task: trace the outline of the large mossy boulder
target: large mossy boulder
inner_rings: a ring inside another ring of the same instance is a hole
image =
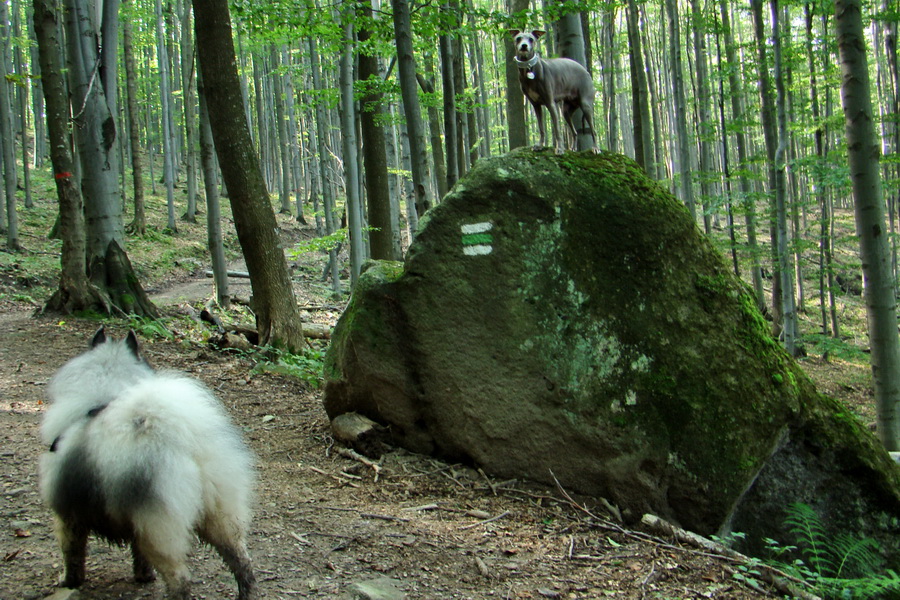
[[[743,531],[751,541],[777,535],[788,504],[800,500],[819,510],[829,522],[842,523],[895,547],[900,513],[899,471],[875,439],[839,404],[818,394],[805,374],[771,337],[751,295],[696,226],[683,206],[626,158],[609,154],[550,154],[522,150],[478,163],[441,203],[426,214],[405,263],[370,262],[336,328],[326,362],[325,407],[331,419],[354,410],[387,427],[394,442],[418,452],[474,463],[495,475],[561,483],[566,489],[609,499],[633,519],[649,511],[702,534]]]

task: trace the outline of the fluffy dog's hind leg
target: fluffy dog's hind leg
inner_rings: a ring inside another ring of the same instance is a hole
[[[244,527],[231,518],[218,515],[214,515],[208,518],[199,534],[202,540],[213,546],[233,573],[238,586],[238,600],[255,600],[259,597],[256,580],[252,567],[251,560],[244,538]]]
[[[216,549],[234,575],[238,586],[238,600],[254,600],[258,597],[256,581],[253,571],[248,551],[244,542],[237,545],[229,543],[218,544],[212,543]]]
[[[136,523],[137,527],[135,544],[140,555],[155,568],[165,582],[168,594],[168,600],[190,600],[190,572],[187,567],[187,560],[193,537],[190,530],[174,525],[167,514],[144,514],[140,524]]]
[[[85,581],[85,565],[88,530],[80,527],[73,527],[58,519],[56,525],[56,532],[65,563],[65,573],[60,585],[67,588],[77,588]]]
[[[139,583],[148,583],[154,581],[156,576],[151,564],[139,549],[136,544],[132,544],[133,570],[135,581]]]

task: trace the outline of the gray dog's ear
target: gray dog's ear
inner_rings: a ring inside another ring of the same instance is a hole
[[[542,30],[534,30],[533,32],[532,30],[532,35],[536,38],[540,38],[541,36],[545,35],[546,32]]]
[[[90,348],[94,348],[101,344],[105,343],[107,340],[105,331],[105,327],[101,326],[95,333],[90,343]]]
[[[508,29],[508,34],[514,37],[519,34],[521,30],[515,29]]]
[[[131,351],[135,357],[139,357],[139,343],[136,335],[133,330],[130,329],[125,341],[127,346]]]

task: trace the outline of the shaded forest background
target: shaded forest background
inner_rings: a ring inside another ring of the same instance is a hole
[[[630,155],[689,207],[698,224],[730,257],[734,268],[755,290],[760,304],[773,318],[773,333],[784,336],[780,285],[786,281],[797,305],[800,345],[839,352],[850,335],[860,348],[860,308],[844,300],[861,294],[862,282],[850,211],[853,205],[840,98],[840,70],[832,2],[634,1],[547,1],[531,7],[527,1],[414,3],[392,2],[231,2],[230,7],[238,74],[248,124],[274,210],[312,228],[316,238],[301,250],[329,253],[330,266],[322,271],[337,295],[354,282],[364,257],[401,259],[421,216],[477,159],[536,141],[535,124],[518,87],[508,28],[548,30],[541,49],[545,57],[566,54],[579,39],[597,90],[595,117],[600,149]],[[190,2],[128,1],[116,6],[120,25],[115,44],[118,68],[115,109],[118,194],[129,221],[128,245],[138,246],[180,236],[183,228],[210,210],[203,201],[213,188],[228,196],[219,177],[204,189],[200,95]],[[0,61],[6,74],[0,99],[4,192],[0,223],[10,253],[0,256],[0,268],[12,271],[35,246],[19,236],[18,216],[36,210],[35,196],[46,193],[50,152],[31,2],[0,2]],[[898,3],[885,0],[862,5],[895,282],[897,275],[897,218],[900,85],[896,52]],[[780,247],[774,223],[778,198],[769,172],[783,172],[787,238]],[[165,197],[165,223],[149,230],[139,202],[144,195]],[[401,84],[404,63],[413,65],[416,87],[413,97]],[[98,15],[100,6],[72,0],[65,7],[85,6]],[[421,130],[409,127],[418,112]],[[131,85],[135,102],[125,101]]]

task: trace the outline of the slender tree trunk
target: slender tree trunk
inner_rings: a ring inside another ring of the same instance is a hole
[[[417,84],[415,74],[416,69],[412,43],[410,17],[408,0],[392,0],[393,16],[398,59],[398,72],[409,137],[412,176],[415,196],[415,205],[417,216],[421,217],[433,204],[423,127],[417,92]]]
[[[441,133],[441,124],[440,112],[434,102],[428,102],[427,108],[432,155],[439,198],[443,198],[449,190],[448,184],[447,167]],[[433,60],[429,57],[425,57],[425,67],[426,77],[417,73],[417,80],[421,89],[425,94],[435,96]]]
[[[188,222],[196,223],[197,201],[197,160],[196,151],[197,121],[195,112],[194,79],[194,64],[193,31],[191,25],[191,8],[189,0],[182,6],[181,29],[181,61],[182,97],[186,148],[184,154],[186,169],[185,175],[186,179],[187,205],[183,219]]]
[[[750,255],[750,264],[751,278],[757,304],[761,308],[765,307],[765,302],[756,227],[756,208],[752,196],[752,186],[748,177],[742,174],[739,177],[740,191],[747,235],[747,248]],[[720,0],[720,11],[725,39],[726,57],[729,65],[728,74],[732,114],[734,119],[743,120],[745,115],[744,93],[739,75],[740,64],[737,56],[727,0]],[[742,172],[747,168],[747,137],[743,131],[737,131],[735,138],[739,167]]]
[[[635,158],[639,165],[649,174],[655,174],[655,167],[653,157],[652,127],[649,103],[649,91],[644,63],[643,51],[638,21],[638,9],[634,0],[628,0],[626,9],[627,17],[627,25],[630,53],[630,65],[632,77],[632,100],[634,124],[633,131],[635,150]]]
[[[155,0],[157,49],[159,59],[160,93],[160,104],[162,112],[161,132],[163,144],[164,178],[166,189],[167,209],[168,217],[167,221],[169,230],[173,233],[177,232],[177,227],[175,213],[174,186],[175,172],[175,150],[173,136],[174,129],[172,115],[173,111],[169,71],[169,56],[163,22],[162,5],[161,0]]]
[[[615,40],[615,5],[603,10],[603,25],[602,29],[603,47],[601,54],[604,58],[605,65],[603,71],[602,84],[605,112],[606,110],[606,128],[607,132],[606,145],[609,152],[619,152],[618,119],[616,85],[617,59]]]
[[[21,131],[21,152],[23,169],[24,205],[27,210],[33,208],[32,192],[29,155],[29,137],[27,95],[27,87],[23,85],[16,85],[16,92],[18,111],[18,120]],[[21,43],[15,45],[14,52],[15,72],[22,81],[27,81],[28,76],[27,67],[24,62]],[[13,33],[16,39],[20,39],[22,33],[20,25],[20,11],[18,5],[14,4],[11,22]]]
[[[844,112],[849,164],[854,201],[857,233],[860,239],[860,253],[865,282],[864,286],[877,414],[877,433],[888,451],[900,450],[900,344],[897,326],[895,287],[890,269],[890,249],[886,233],[879,162],[879,151],[874,129],[875,116],[871,106],[869,77],[860,0],[835,0],[836,30],[842,75],[841,98]]]
[[[130,18],[126,18],[123,23],[123,61],[125,69],[126,99],[128,112],[129,138],[132,172],[134,216],[128,227],[129,231],[137,235],[144,235],[146,231],[146,218],[144,204],[143,164],[141,157],[141,152],[138,122],[139,117],[137,84],[132,36],[132,24]]]
[[[770,203],[774,204],[773,192],[777,188],[775,163],[777,143],[775,108],[772,94],[766,54],[767,43],[762,13],[763,0],[750,0],[751,11],[753,19],[759,72],[759,87],[761,107],[761,118],[767,158],[766,167]],[[772,281],[773,286],[772,295],[773,332],[776,337],[781,337],[784,325],[782,294],[782,277],[777,252],[779,246],[774,209],[770,221],[770,233],[774,273]]]
[[[710,146],[715,135],[714,129],[712,125],[708,102],[711,97],[707,65],[706,28],[699,0],[691,0],[692,9],[693,33],[693,40],[696,74],[696,96],[699,168],[700,198],[701,205],[704,207],[703,214],[704,231],[708,236],[712,230],[711,215],[708,209],[713,193],[711,182],[714,178],[712,154]]]
[[[0,150],[2,150],[2,161],[4,185],[6,204],[6,223],[0,222],[0,230],[5,225],[7,237],[7,248],[12,251],[18,251],[22,250],[19,240],[16,203],[17,176],[16,167],[15,148],[12,121],[14,115],[10,98],[10,91],[13,85],[11,74],[6,72],[10,63],[8,53],[11,38],[8,26],[9,20],[6,2],[0,2],[0,39],[4,40],[0,44]]]
[[[294,99],[295,90],[293,82],[292,67],[290,60],[289,47],[285,44],[282,48],[282,62],[286,69],[283,81],[285,100],[285,111],[287,115],[287,130],[288,134],[291,172],[294,188],[296,212],[296,219],[299,223],[306,224],[301,191],[303,181],[301,165],[296,105]]]
[[[527,145],[527,130],[525,118],[525,98],[521,90],[518,69],[514,61],[515,50],[513,36],[508,34],[504,37],[506,92],[506,109],[508,125],[508,146],[510,150]],[[527,17],[524,13],[528,8],[528,0],[508,0],[511,17],[511,25],[521,30],[525,29]]]
[[[442,32],[439,37],[440,70],[441,74],[445,147],[446,169],[446,190],[451,189],[459,177],[460,169],[458,159],[460,154],[456,115],[455,93],[453,70],[453,56],[451,39],[449,32]],[[450,13],[449,4],[444,4],[441,8],[442,13]]]
[[[325,218],[325,228],[326,234],[331,235],[336,231],[334,201],[331,188],[328,182],[327,159],[328,154],[326,144],[327,137],[326,114],[321,99],[315,104],[317,138],[320,173],[320,183],[322,187],[322,195]],[[310,59],[314,90],[319,91],[323,89],[321,77],[319,56],[315,37],[310,36],[309,40],[310,52]],[[341,281],[336,248],[333,244],[329,249],[329,262],[328,269],[331,274],[332,290],[335,297],[339,297],[341,290]]]
[[[786,103],[781,49],[782,45],[778,0],[771,0],[771,10],[773,29],[774,77],[776,88],[777,120],[778,131],[775,158],[775,202],[777,233],[777,256],[781,280],[783,331],[783,339],[786,351],[795,357],[799,351],[798,342],[798,328],[789,244],[787,218],[788,194],[786,176],[787,148],[787,134]]]
[[[289,146],[284,108],[284,93],[282,81],[282,76],[279,71],[279,60],[276,46],[270,46],[270,62],[271,76],[274,92],[274,102],[276,125],[276,131],[278,139],[278,155],[276,159],[278,163],[278,171],[281,175],[279,185],[279,202],[281,214],[290,214],[291,210],[290,190],[291,186],[291,176]]]
[[[368,217],[369,224],[373,229],[370,233],[370,248],[372,259],[399,260],[400,256],[394,253],[392,216],[388,180],[388,173],[384,123],[383,94],[378,90],[379,78],[378,61],[376,55],[368,51],[362,50],[359,56],[359,79],[366,84],[366,91],[360,101],[361,110],[360,115],[361,132],[363,143],[365,185],[367,193]],[[359,0],[358,9],[367,19],[371,19],[373,14],[370,0]],[[362,48],[372,35],[367,28],[361,28],[358,33],[358,39]]]
[[[687,131],[687,109],[684,90],[684,82],[681,49],[681,39],[677,0],[666,0],[665,5],[668,17],[669,27],[669,46],[673,86],[673,98],[675,114],[675,126],[677,138],[679,173],[679,185],[681,192],[682,200],[688,208],[695,223],[697,214],[693,192],[690,144]]]
[[[237,69],[227,0],[193,0],[199,65],[204,82],[212,132],[220,164],[230,165],[223,172],[231,203],[235,225],[250,275],[253,294],[252,306],[256,316],[261,345],[273,345],[293,351],[300,349],[304,343],[302,327],[287,265],[277,233],[277,224],[250,133]]]
[[[348,225],[350,244],[351,288],[355,286],[360,274],[362,263],[365,258],[364,245],[362,237],[362,214],[359,190],[358,149],[356,131],[356,115],[353,82],[354,28],[352,24],[352,12],[344,15],[348,22],[344,27],[343,49],[341,54],[340,71],[342,146],[345,186],[347,193],[346,209],[348,217]]]
[[[215,149],[206,101],[201,79],[198,71],[198,82],[200,149],[200,155],[207,209],[207,244],[210,254],[217,302],[220,307],[226,309],[230,307],[231,300],[223,242]]]

